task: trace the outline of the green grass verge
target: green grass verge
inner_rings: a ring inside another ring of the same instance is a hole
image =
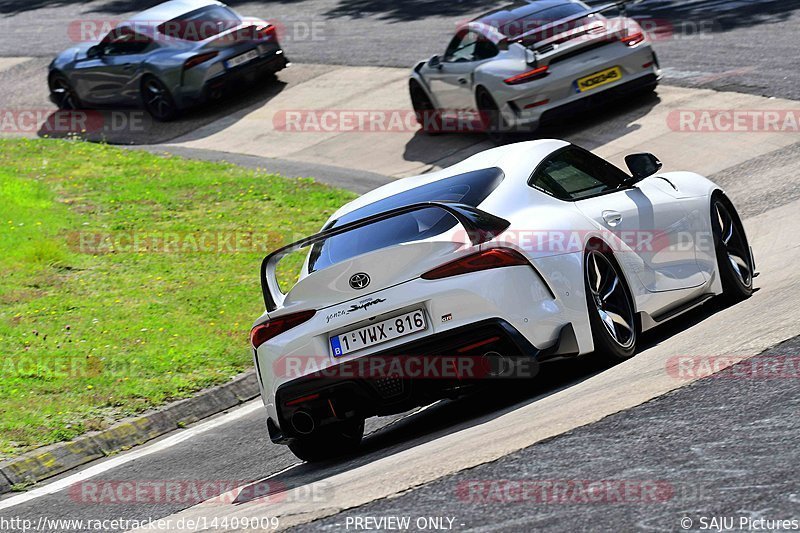
[[[316,232],[330,213],[355,195],[304,179],[294,180],[230,165],[159,156],[102,145],[56,140],[1,140],[0,145],[0,403],[0,460],[39,446],[70,439],[88,430],[101,429],[119,419],[227,380],[252,365],[247,336],[252,322],[263,310],[257,273],[265,251],[294,236]]]

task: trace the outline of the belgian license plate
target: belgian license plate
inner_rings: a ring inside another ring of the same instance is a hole
[[[603,85],[617,81],[623,78],[621,68],[616,66],[578,79],[576,82],[577,87],[580,92],[588,91]]]
[[[420,331],[426,330],[427,326],[424,312],[420,309],[399,316],[344,333],[330,337],[330,345],[334,356],[339,357],[352,352],[363,349]]]
[[[230,68],[236,67],[243,64],[248,62],[258,57],[259,55],[258,50],[254,49],[239,55],[232,58],[227,61],[227,66]]]

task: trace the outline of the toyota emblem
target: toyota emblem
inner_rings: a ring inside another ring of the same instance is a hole
[[[349,282],[350,286],[354,289],[358,290],[366,288],[370,282],[370,278],[368,274],[362,272],[354,274],[350,277]]]

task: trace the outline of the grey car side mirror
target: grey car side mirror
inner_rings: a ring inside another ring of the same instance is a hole
[[[656,173],[663,165],[652,153],[636,153],[625,156],[625,162],[633,177],[633,182],[637,182]]]
[[[441,60],[439,56],[438,55],[434,55],[429,59],[428,64],[431,68],[437,68],[441,69],[442,67]]]
[[[103,54],[103,50],[101,45],[94,45],[87,50],[87,57],[90,58],[94,58],[101,57]]]

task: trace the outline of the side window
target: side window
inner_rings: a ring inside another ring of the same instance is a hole
[[[456,35],[448,46],[445,54],[444,61],[449,62],[460,62],[473,61],[477,42],[477,34],[470,31],[463,30]]]
[[[478,60],[488,59],[493,57],[497,55],[499,51],[495,44],[490,41],[483,36],[479,36],[476,44],[475,51],[475,59]]]
[[[529,180],[530,185],[558,198],[565,200],[576,200],[617,190],[624,186],[627,175],[615,166],[585,150],[575,147],[570,147],[557,153],[546,160],[539,166]]]
[[[112,30],[103,40],[102,45],[104,55],[113,56],[135,54],[144,52],[151,44],[152,40],[148,37],[126,28]]]

